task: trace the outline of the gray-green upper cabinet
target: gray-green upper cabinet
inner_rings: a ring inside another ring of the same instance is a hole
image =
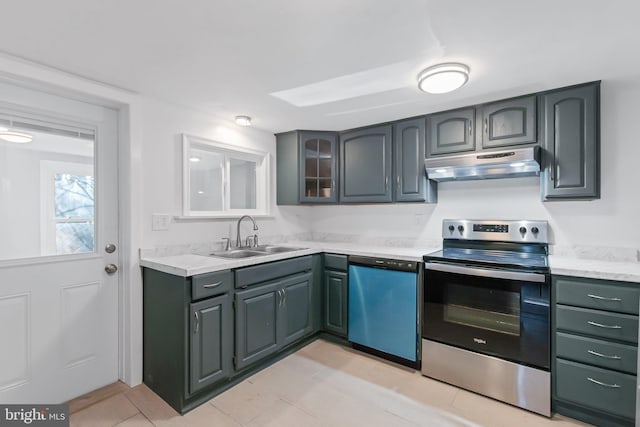
[[[540,103],[543,119],[544,155],[544,169],[541,175],[541,191],[543,200],[582,199],[596,199],[600,197],[600,166],[599,103],[600,81],[588,84],[542,94]]]
[[[391,186],[392,170],[392,125],[386,125],[345,132],[340,135],[340,202],[366,203],[375,202],[391,202],[393,198]]]
[[[315,203],[328,203],[337,201],[336,187],[337,169],[337,139],[336,135],[332,133],[314,132],[299,132],[300,172],[300,183],[299,187],[300,195],[300,202]]]
[[[436,155],[459,153],[473,151],[476,149],[475,141],[475,108],[467,108],[457,110],[427,115],[427,158]]]
[[[482,119],[477,125],[483,128],[477,132],[482,134],[482,149],[506,146],[510,146],[522,144],[537,143],[536,95],[482,105],[479,109]]]
[[[192,394],[230,376],[232,369],[232,347],[233,339],[232,335],[233,321],[230,300],[227,294],[214,298],[210,298],[190,305],[191,330],[190,337],[190,393]]]
[[[333,132],[311,131],[294,131],[276,134],[277,205],[296,205],[302,203],[337,203],[337,166],[338,142],[337,133]]]
[[[394,123],[393,154],[394,164],[393,168],[394,182],[394,201],[403,202],[422,202],[437,203],[437,183],[426,179],[424,168],[425,148],[425,118],[420,118]]]

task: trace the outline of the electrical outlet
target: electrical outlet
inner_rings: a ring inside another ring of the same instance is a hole
[[[152,214],[152,230],[156,231],[167,230],[168,230],[171,219],[170,215],[166,214]]]

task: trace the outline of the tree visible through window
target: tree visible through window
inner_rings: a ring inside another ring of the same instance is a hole
[[[94,176],[87,176],[59,173],[54,176],[55,218],[55,230],[56,252],[62,254],[90,252],[94,252],[95,192]]]

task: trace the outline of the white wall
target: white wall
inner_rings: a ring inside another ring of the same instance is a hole
[[[540,202],[539,177],[439,183],[437,205],[416,204],[338,206],[314,207],[311,212],[311,227],[314,232],[356,234],[367,237],[395,237],[416,238],[422,241],[441,239],[441,220],[446,218],[491,219],[536,219],[549,221],[554,243],[558,245],[594,245],[629,248],[640,248],[640,228],[637,224],[640,213],[640,143],[638,136],[638,114],[637,101],[640,97],[640,79],[603,80],[601,91],[601,158],[602,176],[601,199],[592,201],[572,201]]]
[[[272,191],[271,218],[257,218],[260,239],[276,236],[289,235],[308,231],[307,213],[311,209],[304,207],[276,207],[275,202],[275,137],[271,133],[252,128],[242,128],[229,121],[204,115],[199,112],[178,107],[156,100],[145,98],[143,102],[143,127],[142,156],[143,160],[142,241],[142,248],[150,248],[158,246],[210,242],[222,242],[221,237],[229,237],[235,240],[236,234],[236,219],[218,220],[173,220],[167,231],[152,231],[152,214],[157,213],[178,216],[182,214],[182,133],[188,134],[229,144],[266,151],[271,154],[272,174],[271,185]],[[243,222],[242,235],[254,234],[250,222]]]

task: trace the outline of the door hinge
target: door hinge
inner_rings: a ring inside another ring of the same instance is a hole
[[[236,300],[234,300],[236,299],[232,300],[232,306],[234,310],[236,307]]]
[[[237,360],[236,356],[233,356],[232,359],[234,366],[237,366]]]

